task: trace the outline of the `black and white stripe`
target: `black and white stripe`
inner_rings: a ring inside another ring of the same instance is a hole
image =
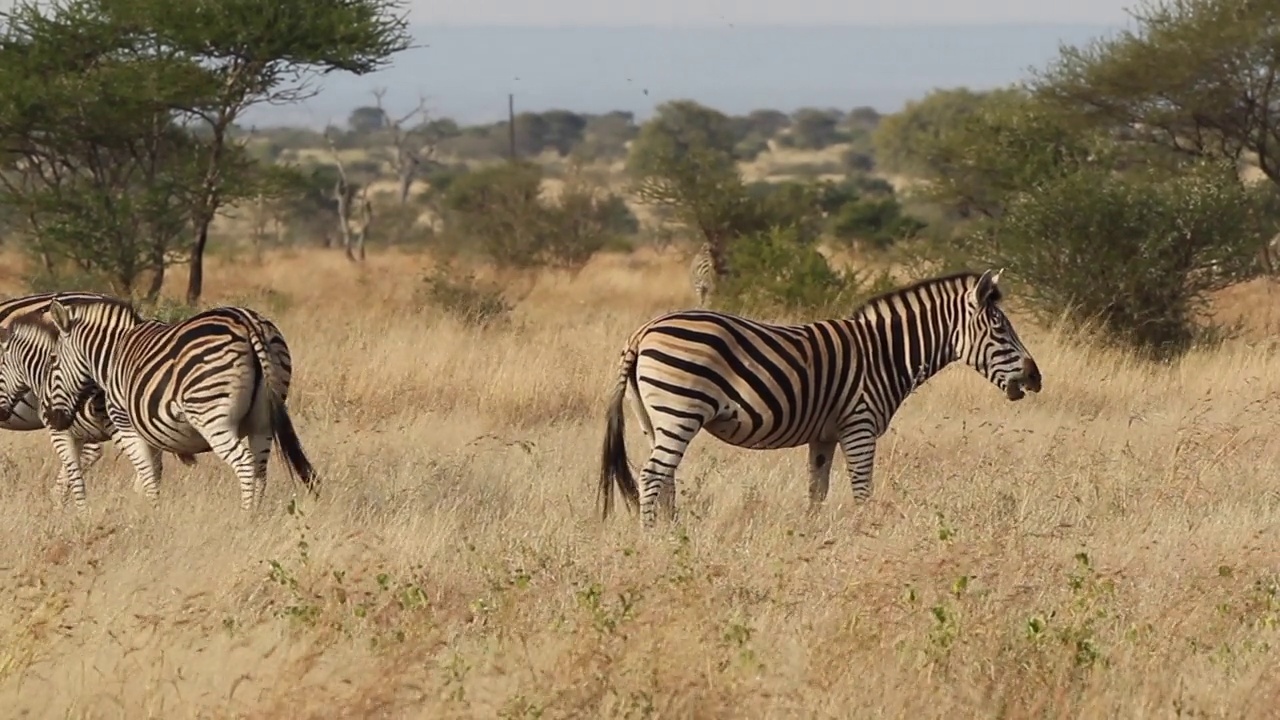
[[[8,418],[24,399],[34,396],[37,404],[46,396],[53,352],[57,342],[57,331],[39,312],[13,318],[8,327],[0,327],[0,418]],[[83,470],[96,462],[102,455],[101,443],[112,439],[117,430],[107,417],[104,393],[96,387],[89,398],[77,408],[69,427],[64,430],[50,429],[51,440],[61,465],[54,496],[63,503],[71,493],[77,508],[82,510],[87,506]],[[194,464],[195,458],[189,455],[178,455],[185,465]],[[85,453],[90,444],[97,452]]]
[[[212,451],[233,468],[239,481],[242,508],[256,507],[265,490],[266,469],[273,436],[289,467],[314,493],[316,476],[296,434],[285,403],[288,389],[281,379],[288,377],[292,367],[278,368],[283,338],[276,327],[251,310],[235,307],[216,307],[174,324],[142,319],[128,303],[112,300],[62,302],[61,297],[50,305],[49,315],[59,334],[45,405],[45,419],[53,429],[69,428],[75,408],[98,386],[104,390],[108,415],[118,430],[116,439],[137,469],[139,486],[153,501],[157,498],[161,451],[190,454]]]
[[[644,526],[653,525],[659,504],[669,516],[674,515],[675,473],[693,437],[702,429],[736,447],[770,450],[808,445],[810,470],[809,493],[811,510],[825,500],[836,446],[843,451],[856,500],[869,498],[876,443],[907,394],[955,359],[970,365],[1014,400],[1041,389],[1041,374],[1000,306],[999,274],[987,271],[934,278],[869,300],[850,317],[797,325],[775,325],[702,309],[671,313],[648,322],[633,334],[622,354],[617,384],[609,405],[599,487],[604,518],[611,512],[613,487],[618,487],[629,507],[640,509]],[[626,460],[623,402],[629,388],[634,409],[653,448],[637,483]]]
[[[17,319],[30,316],[39,316],[45,313],[54,297],[60,293],[47,292],[12,298],[0,302],[0,328],[7,328]],[[20,431],[30,431],[46,428],[40,415],[36,399],[30,392],[15,401],[7,417],[0,419],[0,429]],[[81,460],[86,466],[97,460],[103,451],[100,443],[89,443],[85,448],[85,457]],[[103,294],[82,292],[64,292],[62,296],[73,301],[109,298]]]

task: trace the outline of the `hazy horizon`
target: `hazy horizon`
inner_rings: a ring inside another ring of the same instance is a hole
[[[1135,5],[1134,0],[1077,0],[1071,3],[1043,4],[1029,3],[1024,0],[897,0],[890,4],[875,0],[791,0],[783,4],[769,0],[650,0],[646,3],[606,4],[588,0],[545,0],[536,4],[513,3],[508,0],[473,0],[465,4],[440,0],[408,0],[407,7],[411,21],[421,25],[516,25],[525,27],[612,26],[711,27],[724,25],[811,26],[859,26],[988,25],[1004,22],[1046,24],[1116,24],[1126,20],[1125,8]]]
[[[395,56],[391,67],[363,77],[336,75],[322,79],[320,94],[299,105],[256,107],[244,117],[246,125],[321,127],[328,122],[342,125],[353,108],[373,104],[372,89],[387,87],[386,107],[393,116],[406,112],[425,94],[433,117],[451,117],[463,124],[493,122],[506,117],[507,93],[514,93],[517,112],[560,108],[589,114],[625,109],[643,120],[661,102],[686,97],[734,115],[760,107],[790,111],[806,106],[851,108],[866,105],[888,113],[934,88],[961,86],[983,89],[1016,82],[1057,55],[1059,43],[1080,44],[1119,26],[1096,24],[993,23],[980,25],[926,25],[887,27],[847,25],[812,27],[773,25],[706,27],[536,27],[505,25],[420,25],[412,28],[416,46]]]

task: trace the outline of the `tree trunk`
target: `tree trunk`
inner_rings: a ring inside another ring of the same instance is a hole
[[[165,276],[165,265],[162,257],[154,266],[151,281],[145,296],[147,301],[154,302],[158,297],[162,289]]]
[[[197,306],[201,298],[203,287],[203,254],[207,245],[210,219],[201,218],[197,223],[196,236],[192,245],[186,302],[191,306]]]

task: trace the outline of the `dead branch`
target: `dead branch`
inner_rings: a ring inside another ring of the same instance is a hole
[[[435,145],[428,137],[404,131],[405,124],[420,118],[419,124],[425,123],[429,117],[426,98],[420,95],[416,106],[399,118],[393,119],[384,108],[383,101],[386,91],[385,87],[373,90],[376,107],[387,121],[392,141],[394,153],[392,162],[398,181],[399,201],[402,205],[406,203],[412,183],[422,169],[434,163]]]
[[[353,236],[349,226],[350,210],[355,199],[356,190],[349,180],[337,149],[327,127],[323,134],[339,174],[333,192],[333,196],[337,204],[338,224],[343,243],[344,251],[349,260],[357,261],[353,251]],[[361,259],[363,259],[363,247],[361,247]]]

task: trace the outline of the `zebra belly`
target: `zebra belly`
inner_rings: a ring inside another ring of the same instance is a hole
[[[162,427],[157,427],[158,423],[149,423],[146,428],[140,427],[136,428],[138,435],[152,445],[166,451],[185,454],[195,454],[211,451],[207,440],[192,426],[184,422],[176,422],[172,424],[164,423]]]
[[[796,432],[781,432],[767,423],[759,428],[753,427],[739,415],[726,418],[716,418],[705,424],[704,429],[714,437],[733,446],[749,449],[785,449],[807,444],[815,439]]]
[[[94,422],[82,417],[77,416],[69,431],[75,436],[83,440],[90,442],[105,442],[111,440],[110,433],[104,423]]]
[[[746,449],[783,449],[797,447],[819,441],[835,442],[838,437],[838,427],[828,413],[821,413],[826,419],[804,418],[802,413],[787,417],[781,421],[770,412],[749,413],[735,405],[722,408],[720,412],[704,425],[704,429],[716,438],[732,445]]]
[[[170,412],[162,410],[159,417],[146,418],[144,422],[138,422],[130,414],[123,412],[117,407],[109,407],[108,411],[111,418],[118,428],[130,428],[139,437],[150,445],[168,452],[186,454],[194,454],[211,451],[209,444],[196,428],[181,417],[176,417]]]

